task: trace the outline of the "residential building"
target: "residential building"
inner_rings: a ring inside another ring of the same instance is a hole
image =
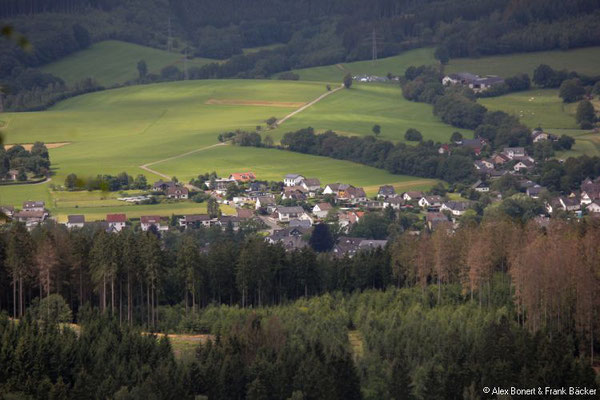
[[[387,199],[383,201],[383,208],[390,207],[396,210],[397,210],[401,209],[406,203],[406,199],[405,201],[402,197],[395,197],[391,198],[387,198]]]
[[[185,187],[177,186],[172,186],[174,187],[169,187],[166,192],[166,196],[169,198],[176,199],[188,199],[189,194],[189,190]]]
[[[316,192],[321,189],[321,184],[319,179],[315,178],[306,178],[308,179],[304,179],[300,182],[300,186],[304,188],[307,192]]]
[[[353,204],[355,204],[367,201],[367,196],[363,188],[357,188],[350,186],[344,190],[340,190],[338,194],[338,198],[342,200],[346,200]]]
[[[166,192],[169,188],[174,187],[177,185],[175,182],[169,181],[165,181],[159,180],[153,184],[152,191],[159,192]]]
[[[23,202],[22,209],[24,211],[45,211],[45,202],[41,201],[25,201],[27,202]]]
[[[322,202],[315,205],[312,210],[312,213],[319,218],[326,218],[331,210],[333,209],[332,205],[329,203]]]
[[[7,217],[11,218],[13,217],[15,212],[15,208],[12,206],[8,206],[8,205],[6,206],[0,206],[0,212],[7,216]]]
[[[505,147],[502,152],[505,156],[511,160],[518,158],[524,157],[526,156],[525,149],[522,147]]]
[[[258,197],[256,201],[255,208],[258,209],[262,208],[266,209],[268,213],[272,213],[276,206],[275,198],[271,197],[264,197],[260,196],[262,197]]]
[[[7,172],[7,179],[12,181],[16,181],[19,173],[19,171],[14,169],[12,169]]]
[[[460,216],[464,214],[469,207],[470,207],[471,203],[467,201],[448,201],[444,202],[440,208],[440,211],[444,211],[446,210],[450,212],[454,216]]]
[[[471,188],[478,192],[489,192],[490,189],[488,184],[480,180],[479,180],[472,185],[471,184]]]
[[[296,186],[300,184],[305,178],[305,177],[299,174],[286,174],[284,178],[284,185],[287,186]]]
[[[438,209],[441,207],[442,203],[442,199],[440,196],[436,195],[431,195],[433,196],[425,196],[420,199],[418,203],[422,208],[429,209]]]
[[[344,190],[351,186],[347,184],[338,183],[334,183],[332,184],[328,184],[323,191],[323,194],[327,195],[328,194],[332,194],[337,196],[339,192]]]
[[[417,201],[421,199],[424,195],[423,192],[417,191],[409,191],[403,193],[402,198],[406,201],[413,201],[413,200]]]
[[[334,255],[338,257],[342,257],[347,256],[351,258],[359,252],[364,251],[385,247],[387,243],[387,240],[374,240],[361,238],[351,237],[340,237],[334,247],[332,251]]]
[[[186,228],[203,226],[204,227],[210,227],[211,223],[211,219],[209,215],[205,214],[195,214],[193,215],[186,215],[182,218],[179,219],[179,225]]]
[[[140,219],[141,230],[145,232],[149,230],[153,226],[159,231],[164,231],[169,229],[168,224],[163,221],[160,216],[142,216]]]
[[[484,146],[487,144],[485,140],[481,138],[475,138],[473,139],[462,139],[460,143],[460,146],[464,147],[468,147],[472,149],[476,155],[480,154]]]
[[[543,192],[547,191],[547,189],[541,185],[535,184],[536,185],[527,188],[526,191],[527,196],[531,197],[535,199],[538,199]]]
[[[69,229],[78,228],[83,228],[85,225],[85,216],[83,215],[69,215],[67,219],[67,221],[66,225]]]
[[[234,180],[237,182],[249,182],[255,180],[256,180],[256,175],[252,172],[244,172],[240,173],[232,173],[227,179]]]
[[[575,197],[566,197],[562,196],[558,198],[558,200],[563,210],[568,211],[577,211],[581,209],[580,200]]]
[[[303,208],[298,206],[288,207],[280,206],[276,208],[276,212],[278,216],[279,221],[284,222],[288,222],[292,219],[299,218],[305,213]]]
[[[594,201],[587,205],[586,208],[585,208],[588,213],[600,213],[600,201]]]
[[[265,238],[266,241],[271,244],[275,244],[278,243],[282,245],[286,251],[291,251],[296,249],[300,249],[305,247],[309,244],[304,238],[310,231],[310,229],[302,227],[289,227],[287,228],[273,231],[273,233]]]
[[[485,91],[496,85],[504,83],[504,79],[497,76],[489,75],[484,77],[466,72],[460,72],[447,75],[442,80],[442,84],[445,86],[456,85],[460,85],[468,87],[476,93]]]
[[[240,220],[245,220],[252,219],[254,216],[254,211],[250,209],[241,208],[237,208],[236,210],[237,216]]]
[[[380,186],[378,191],[377,198],[380,199],[385,199],[393,197],[396,197],[396,193],[394,187],[391,185],[382,185],[384,186]]]
[[[428,212],[426,215],[426,223],[429,230],[433,231],[441,225],[450,225],[450,221],[448,219],[443,213],[439,212]]]
[[[109,229],[118,232],[125,228],[127,220],[126,214],[108,214],[106,218],[106,221],[108,224]]]
[[[546,133],[542,131],[538,130],[535,130],[531,132],[532,141],[535,143],[550,139],[549,138],[549,135]]]
[[[527,170],[534,166],[534,162],[531,161],[525,158],[523,158],[523,159],[519,161],[513,166],[513,170],[517,172],[519,172],[523,170]]]
[[[16,212],[12,217],[17,221],[25,223],[28,229],[32,229],[46,220],[48,216],[48,212],[45,210],[23,210]]]

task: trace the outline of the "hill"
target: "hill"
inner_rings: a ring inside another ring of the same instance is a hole
[[[61,185],[68,174],[75,173],[83,178],[100,174],[116,174],[124,170],[134,176],[145,172],[151,182],[160,178],[140,169],[141,165],[171,158],[194,150],[208,148],[185,157],[155,164],[152,168],[164,174],[186,180],[198,174],[216,170],[223,175],[243,169],[254,169],[260,179],[279,179],[292,170],[320,178],[324,181],[341,181],[364,186],[375,186],[368,191],[372,194],[378,184],[388,183],[416,187],[432,186],[433,181],[395,175],[348,162],[299,154],[284,153],[274,150],[227,146],[206,148],[216,144],[218,133],[240,129],[253,130],[258,126],[265,128],[265,120],[271,116],[282,117],[325,92],[324,84],[312,82],[241,80],[201,80],[133,86],[94,93],[69,99],[44,112],[22,113],[5,113],[2,118],[8,123],[5,129],[6,143],[28,143],[40,140],[47,142],[68,142],[68,145],[50,150],[55,173],[52,184]],[[60,205],[48,190],[50,186],[46,185],[0,188],[0,204],[9,203],[17,205],[24,200],[43,198],[55,209],[63,207],[75,211],[73,203]],[[91,206],[115,206],[114,202],[102,202]],[[164,208],[162,214],[171,215]]]
[[[106,86],[123,83],[138,77],[137,64],[139,60],[145,60],[147,64],[149,73],[159,73],[162,68],[168,65],[177,65],[181,70],[183,62],[183,55],[153,48],[115,40],[109,40],[94,44],[87,49],[77,52],[52,63],[43,66],[41,70],[62,78],[66,83],[71,85],[91,76],[100,84]],[[215,61],[210,59],[197,58],[189,61],[189,66],[195,65],[199,66]]]

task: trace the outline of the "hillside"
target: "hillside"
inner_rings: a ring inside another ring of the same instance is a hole
[[[120,84],[138,77],[137,63],[141,60],[147,61],[148,73],[159,73],[162,68],[168,65],[175,65],[183,69],[183,55],[178,53],[170,53],[166,51],[121,41],[109,40],[94,44],[87,49],[77,52],[52,63],[43,66],[41,70],[62,78],[67,84],[71,85],[84,79],[90,77],[94,78],[100,85],[109,86],[116,84]],[[188,62],[190,66],[201,66],[214,60],[197,58]]]

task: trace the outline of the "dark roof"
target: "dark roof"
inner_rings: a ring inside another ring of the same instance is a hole
[[[308,186],[320,186],[321,184],[319,179],[315,178],[307,178],[309,179],[304,179],[303,182]]]
[[[177,186],[172,186],[167,189],[166,193],[169,195],[175,194],[176,195],[185,195],[189,194],[189,190],[185,187]]]
[[[85,223],[85,216],[83,215],[69,215],[68,218],[68,223],[72,224],[76,224]]]
[[[187,223],[199,222],[206,221],[211,219],[209,215],[207,214],[195,214],[193,215],[185,215],[183,219]]]
[[[382,185],[384,186],[380,186],[378,193],[379,195],[383,195],[387,196],[395,194],[395,190],[393,186],[391,185]]]
[[[365,191],[361,188],[350,187],[345,190],[352,198],[362,198],[366,197],[366,195]]]
[[[451,210],[460,211],[465,211],[470,206],[470,202],[464,201],[449,201],[444,203],[445,206]]]
[[[23,209],[34,208],[45,207],[45,202],[43,201],[27,201],[23,203]]]
[[[280,213],[286,214],[295,213],[299,214],[304,212],[304,210],[303,208],[299,206],[295,206],[289,207],[279,206],[281,207],[277,207],[277,212]]]

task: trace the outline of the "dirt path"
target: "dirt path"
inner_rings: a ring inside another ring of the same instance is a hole
[[[171,177],[165,174],[159,172],[148,167],[156,164],[165,162],[180,158],[202,151],[219,146],[225,145],[225,143],[218,143],[216,144],[197,149],[193,150],[174,156],[145,164],[140,166],[140,168],[146,171],[162,177],[167,179],[171,179]]]
[[[276,125],[279,126],[285,122],[285,121],[315,104],[324,98],[342,89],[343,89],[344,85],[342,84],[341,86],[337,88],[327,92],[321,95],[312,101],[308,103],[291,113],[287,115],[281,119],[276,122]]]

